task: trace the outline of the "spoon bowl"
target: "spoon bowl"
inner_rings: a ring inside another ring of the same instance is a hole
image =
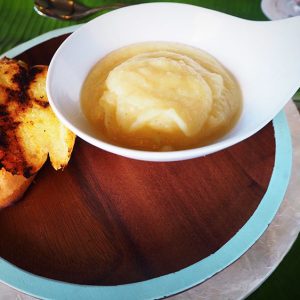
[[[52,18],[56,19],[65,20],[78,20],[98,12],[119,8],[125,6],[125,4],[119,3],[108,5],[103,5],[95,7],[88,7],[84,5],[71,0],[34,0],[34,9],[38,14]]]
[[[169,3],[150,3],[122,8],[101,16],[88,23],[72,34],[60,47],[55,54],[50,64],[47,80],[47,92],[50,104],[60,120],[80,137],[86,141],[102,149],[130,158],[152,161],[172,161],[188,159],[203,156],[223,149],[241,141],[255,133],[272,120],[294,94],[300,85],[300,61],[299,57],[300,49],[300,16],[283,20],[258,22],[245,20],[218,12],[190,5]],[[243,97],[243,111],[237,124],[227,135],[207,146],[187,150],[163,152],[144,151],[129,149],[110,144],[100,139],[95,134],[93,129],[83,114],[80,103],[80,94],[82,85],[91,68],[103,57],[110,52],[126,45],[150,41],[162,41],[183,43],[207,51],[223,64],[235,77],[239,83]]]

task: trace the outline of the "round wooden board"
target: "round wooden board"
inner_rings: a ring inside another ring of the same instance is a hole
[[[163,163],[154,163],[131,160],[102,151],[77,138],[75,147],[69,166],[62,172],[55,172],[48,163],[41,170],[22,201],[0,212],[0,257],[29,272],[49,278],[76,283],[98,285],[114,285],[140,281],[177,271],[199,261],[215,252],[237,233],[255,211],[267,189],[274,163],[275,151],[274,130],[270,123],[254,136],[228,149],[206,157],[181,162]],[[63,36],[43,43],[25,52],[17,57],[31,64],[48,64],[56,49],[67,36]]]

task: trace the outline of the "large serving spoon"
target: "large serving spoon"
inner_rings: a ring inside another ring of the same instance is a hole
[[[206,155],[221,150],[245,139],[259,130],[275,117],[294,94],[300,86],[300,16],[277,21],[265,21],[261,22],[245,20],[214,11],[189,5],[170,3],[152,3],[125,7],[103,15],[84,25],[64,42],[57,51],[50,64],[47,79],[47,92],[50,104],[61,121],[80,137],[95,146],[117,154],[132,158],[153,161],[171,161],[187,159]],[[162,41],[183,43],[206,51],[218,59],[236,78],[241,88],[243,99],[243,109],[239,120],[235,127],[224,137],[209,145],[188,150],[163,152],[142,151],[122,148],[109,143],[96,134],[84,116],[80,104],[81,87],[88,73],[98,60],[110,52],[129,44],[152,41]]]
[[[53,18],[64,20],[77,20],[88,16],[92,14],[106,10],[110,10],[122,7],[127,5],[122,3],[118,3],[107,5],[103,5],[91,8],[71,0],[34,0],[34,7],[35,11],[42,15],[47,16]]]

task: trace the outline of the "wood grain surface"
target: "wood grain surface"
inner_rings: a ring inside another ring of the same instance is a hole
[[[42,169],[25,195],[23,200],[11,207],[0,211],[0,256],[23,269],[45,277],[77,283],[104,285],[112,285],[140,281],[176,271],[195,263],[213,253],[228,241],[246,222],[258,206],[267,188],[274,164],[275,144],[273,126],[269,124],[254,136],[226,150],[201,158],[181,162],[163,163],[154,163],[131,160],[98,149],[77,138],[75,147],[69,166],[62,172],[55,172],[48,163]],[[44,43],[17,57],[31,64],[48,64],[54,52],[66,36],[62,36]]]

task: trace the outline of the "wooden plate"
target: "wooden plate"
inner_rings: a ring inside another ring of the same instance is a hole
[[[268,124],[265,128],[247,140],[223,151],[201,158],[181,162],[163,163],[154,163],[131,160],[98,149],[77,138],[75,147],[69,166],[62,172],[55,172],[48,163],[40,171],[34,182],[21,201],[15,205],[0,212],[0,257],[12,264],[33,274],[70,283],[107,286],[111,286],[143,281],[175,272],[192,265],[212,255],[239,232],[256,210],[268,188],[275,160],[275,147],[274,130],[272,124]],[[48,64],[56,49],[67,36],[63,35],[37,45],[16,57],[32,64]]]

